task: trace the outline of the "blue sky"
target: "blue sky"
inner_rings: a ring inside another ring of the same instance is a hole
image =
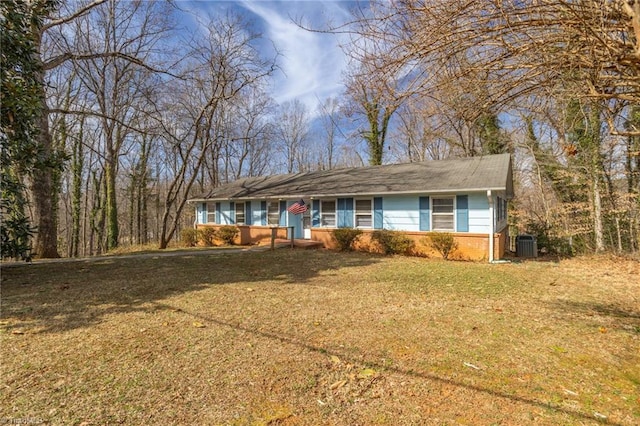
[[[280,53],[279,63],[280,69],[273,78],[272,97],[279,103],[298,99],[307,105],[311,113],[315,112],[318,102],[332,96],[337,96],[343,90],[342,75],[347,61],[338,44],[347,40],[344,35],[325,34],[307,31],[299,28],[293,20],[301,20],[317,27],[324,27],[329,24],[337,25],[350,18],[349,9],[359,3],[352,1],[322,0],[250,0],[238,1],[218,0],[180,1],[180,7],[196,12],[203,21],[229,10],[242,14],[254,25],[254,29],[272,42]],[[271,43],[264,43],[264,48],[269,51]],[[266,52],[270,57],[274,52]]]

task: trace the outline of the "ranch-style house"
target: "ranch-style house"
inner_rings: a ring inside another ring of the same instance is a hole
[[[282,233],[293,232],[293,238],[321,241],[327,249],[336,246],[331,234],[334,229],[347,227],[361,229],[366,234],[379,229],[401,231],[418,242],[431,232],[447,232],[453,234],[458,245],[456,257],[466,259],[495,261],[504,255],[508,239],[508,202],[513,196],[512,168],[510,154],[498,154],[464,158],[352,168],[346,168],[242,179],[213,189],[204,195],[189,200],[195,207],[196,227],[234,225],[239,228],[239,244],[253,244],[270,237],[273,228],[282,227]],[[292,213],[290,208],[294,203],[303,204],[306,209],[303,213]]]

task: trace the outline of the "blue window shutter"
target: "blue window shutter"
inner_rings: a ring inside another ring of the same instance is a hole
[[[261,221],[261,225],[263,226],[267,225],[267,202],[265,201],[261,201],[260,213]]]
[[[353,228],[353,205],[354,201],[353,198],[339,198],[337,201],[337,213],[338,219],[337,228]]]
[[[430,201],[428,196],[423,197],[419,197],[419,227],[420,231],[430,231]]]
[[[287,206],[287,205],[286,201],[280,201],[280,209],[279,207],[280,214],[279,225],[282,226],[286,226]]]
[[[354,199],[352,198],[347,198],[346,200],[345,213],[345,226],[348,227],[352,228],[354,225]]]
[[[373,217],[373,229],[383,229],[383,197],[375,197],[373,200],[373,210],[374,208]]]
[[[221,204],[220,202],[216,202],[215,207],[215,222],[218,224],[222,223],[221,222]]]
[[[458,195],[456,198],[457,218],[457,232],[469,232],[469,223],[468,200],[468,195]]]
[[[206,202],[202,202],[198,209],[198,223],[202,224],[207,223],[207,206]]]
[[[234,202],[230,202],[230,220],[231,224],[235,224],[236,220],[235,219],[235,204]]]
[[[319,227],[320,225],[320,201],[318,200],[313,200],[312,203],[312,210],[311,214],[312,220],[312,227]]]
[[[246,203],[245,201],[245,224],[248,225],[252,225],[253,223],[251,202],[247,201]]]

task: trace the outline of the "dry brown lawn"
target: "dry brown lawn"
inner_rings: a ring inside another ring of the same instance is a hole
[[[334,425],[421,424],[513,425],[640,424],[640,263],[611,257],[584,258],[554,262],[533,261],[498,265],[364,254],[282,249],[271,252],[180,254],[173,257],[136,256],[82,261],[2,266],[0,337],[0,424],[105,425],[217,425]]]

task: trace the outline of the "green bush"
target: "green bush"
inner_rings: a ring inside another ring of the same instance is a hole
[[[378,243],[384,253],[388,255],[393,254],[409,254],[415,245],[415,242],[405,234],[396,231],[384,230],[375,230],[371,236],[372,240]]]
[[[215,241],[214,240],[216,235],[216,231],[215,228],[210,227],[207,227],[199,229],[199,239],[205,246],[210,247],[214,246],[215,245]]]
[[[337,228],[332,233],[333,237],[337,244],[340,251],[350,251],[354,249],[353,245],[354,243],[362,233],[362,231],[358,229],[350,228]]]
[[[192,247],[196,246],[198,239],[198,231],[193,228],[186,228],[181,230],[180,235],[180,240],[183,246],[188,247]]]
[[[233,245],[235,240],[239,233],[238,228],[232,225],[227,225],[220,227],[216,234],[218,238],[228,245]]]
[[[454,238],[453,234],[445,232],[432,233],[428,238],[433,248],[440,253],[443,259],[447,260],[452,252],[458,248],[458,245]]]

